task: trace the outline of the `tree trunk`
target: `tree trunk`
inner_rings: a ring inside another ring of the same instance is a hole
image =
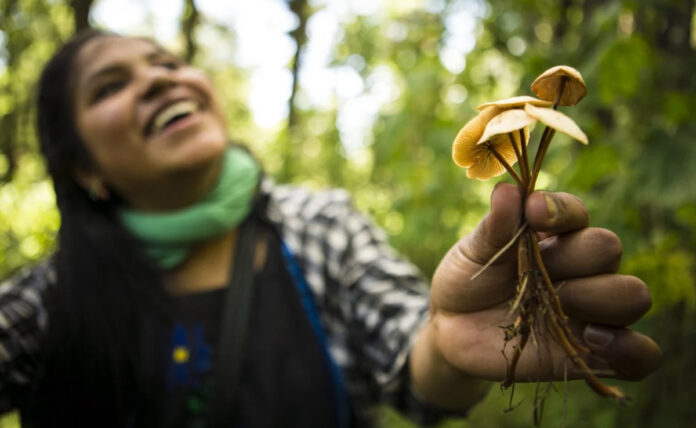
[[[91,27],[89,20],[89,14],[94,0],[71,0],[71,6],[73,10],[74,18],[74,23],[75,33],[78,33],[82,31]]]
[[[10,109],[6,114],[0,117],[0,153],[6,157],[7,161],[7,169],[0,176],[0,183],[12,181],[17,165],[17,150],[16,146],[18,115],[19,110],[15,104],[14,108]],[[18,0],[8,0],[3,11],[8,20],[3,20],[3,24],[0,28],[5,35],[6,60],[7,72],[12,73],[16,68],[20,55],[23,50],[24,46],[18,46],[18,41],[16,37],[16,31],[11,22],[10,18],[17,12]],[[3,88],[5,92],[9,93],[10,97],[17,102],[17,98],[11,81]]]
[[[289,6],[291,11],[298,17],[298,24],[297,28],[291,31],[290,35],[296,43],[296,49],[291,66],[292,80],[292,84],[291,93],[288,102],[288,112],[287,131],[281,146],[282,167],[278,176],[279,180],[285,181],[291,178],[293,171],[293,166],[295,154],[299,149],[296,145],[301,144],[297,138],[297,113],[295,105],[295,101],[299,86],[299,72],[301,64],[301,54],[306,41],[306,25],[310,15],[308,12],[307,0],[290,0]]]
[[[289,112],[288,117],[288,128],[293,128],[296,123],[296,117],[295,100],[299,84],[298,79],[299,70],[301,63],[301,53],[306,41],[306,26],[309,16],[307,9],[307,0],[292,0],[290,4],[291,11],[297,16],[299,23],[296,29],[290,32],[290,35],[296,43],[296,51],[294,55],[292,66],[292,88],[290,97],[288,103]]]
[[[184,58],[188,64],[192,62],[197,52],[198,48],[195,37],[195,32],[200,19],[198,10],[195,4],[194,0],[185,0],[185,5],[181,23],[181,28],[185,41],[185,47]]]
[[[563,0],[560,9],[558,20],[554,28],[554,40],[561,41],[565,35],[567,30],[568,24],[567,14],[568,10],[571,5],[571,0]]]

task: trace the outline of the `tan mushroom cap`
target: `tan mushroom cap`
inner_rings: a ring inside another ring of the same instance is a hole
[[[494,106],[491,106],[481,112],[464,125],[464,126],[458,133],[454,140],[452,148],[452,156],[455,163],[459,166],[465,168],[470,167],[475,158],[470,154],[475,148],[477,143],[483,134],[487,124],[492,118],[500,112],[500,109]]]
[[[503,109],[518,108],[522,108],[526,104],[530,104],[538,106],[551,106],[552,102],[547,101],[529,96],[517,96],[513,97],[495,101],[482,104],[477,107],[477,110],[483,110],[491,106],[495,106]]]
[[[531,85],[532,91],[541,99],[555,102],[558,97],[558,93],[562,80],[566,79],[565,87],[559,101],[559,105],[570,106],[574,106],[586,95],[587,89],[584,81],[579,71],[572,67],[563,65],[559,65],[549,69],[537,77]]]
[[[542,108],[533,106],[529,104],[525,106],[525,111],[532,117],[548,126],[573,138],[586,145],[588,144],[588,139],[586,135],[572,119],[562,113],[550,108]]]
[[[501,135],[506,135],[512,132],[517,132],[521,129],[529,129],[527,128],[538,120],[524,110],[520,109],[513,109],[501,112],[489,121],[481,137],[477,142],[477,144],[483,144],[493,139],[493,137]]]

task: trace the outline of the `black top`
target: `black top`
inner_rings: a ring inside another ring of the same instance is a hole
[[[235,411],[236,421],[229,426],[240,427],[330,427],[335,425],[334,405],[329,369],[321,348],[300,302],[300,297],[284,264],[279,239],[267,226],[261,226],[267,240],[268,250],[264,268],[254,277],[251,314],[242,364],[241,390]],[[166,427],[207,428],[212,394],[214,390],[216,354],[218,346],[226,287],[212,291],[175,297],[176,318],[169,339],[169,351],[165,362],[167,394],[163,399],[163,419]]]

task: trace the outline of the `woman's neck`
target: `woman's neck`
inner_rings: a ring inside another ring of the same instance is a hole
[[[138,211],[152,213],[165,213],[186,208],[203,199],[215,186],[219,180],[224,159],[222,158],[212,160],[207,164],[185,171],[180,171],[168,175],[161,180],[153,183],[149,189],[141,185],[141,193],[131,192],[131,197],[126,200],[129,206]]]
[[[234,249],[237,237],[237,228],[223,235],[202,243],[194,248],[185,261],[170,271],[167,280],[167,288],[169,292],[176,295],[183,294],[188,294],[207,291],[223,287],[227,285],[234,255]]]
[[[235,229],[215,239],[207,241],[194,248],[189,257],[181,264],[170,271],[166,278],[167,289],[171,294],[176,295],[190,294],[209,291],[227,286],[231,270],[235,257],[234,253],[238,236],[238,228]],[[267,246],[266,235],[262,234],[256,240],[253,268],[255,272],[261,271],[265,265],[267,254]]]

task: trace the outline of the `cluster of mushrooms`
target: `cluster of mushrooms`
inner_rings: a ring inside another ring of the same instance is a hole
[[[589,139],[572,119],[557,110],[558,106],[574,106],[586,95],[587,89],[581,74],[574,68],[561,65],[545,71],[532,83],[531,88],[538,98],[527,96],[519,96],[483,104],[477,108],[480,112],[459,131],[453,143],[452,154],[455,164],[466,169],[467,177],[483,180],[500,175],[507,171],[517,183],[523,196],[523,203],[533,191],[546,151],[555,132],[561,132],[586,145]],[[505,388],[515,383],[515,370],[521,354],[530,339],[538,346],[543,345],[542,332],[549,331],[553,340],[559,344],[590,387],[600,395],[612,397],[623,404],[627,399],[619,388],[604,384],[588,366],[583,358],[590,352],[573,334],[559,300],[557,291],[550,279],[541,257],[538,236],[521,217],[516,234],[472,279],[474,279],[516,243],[518,264],[518,280],[516,292],[508,313],[513,322],[502,327],[505,332],[504,351],[509,342],[517,339],[510,357],[505,353],[508,363],[506,377],[502,383]],[[537,122],[545,125],[532,165],[528,156],[529,128]],[[512,168],[515,163],[519,164],[519,173]]]

